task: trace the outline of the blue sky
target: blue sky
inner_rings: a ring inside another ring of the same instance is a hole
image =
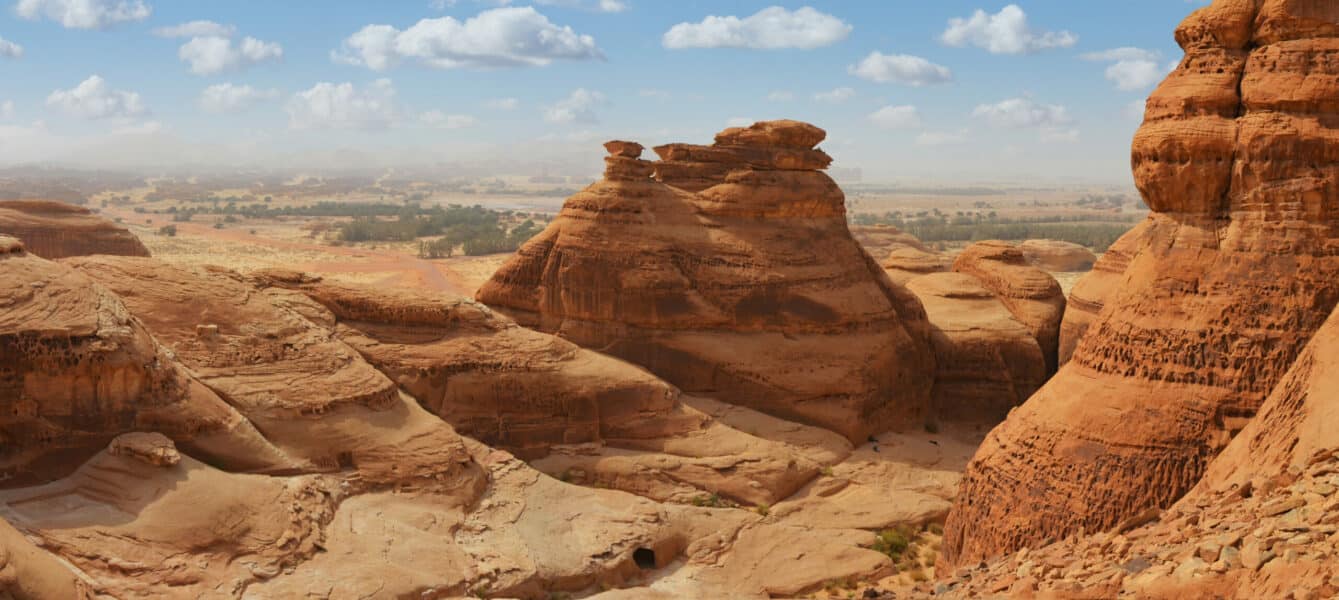
[[[174,162],[316,166],[340,151],[352,151],[377,164],[492,161],[545,162],[599,169],[600,141],[618,137],[654,144],[669,141],[709,142],[711,134],[734,121],[787,117],[810,121],[830,131],[826,148],[842,166],[863,168],[868,180],[1081,180],[1127,183],[1129,138],[1138,124],[1137,105],[1181,55],[1171,36],[1177,23],[1202,3],[1179,0],[1127,0],[1119,3],[1064,0],[798,2],[603,0],[544,0],[531,3],[470,0],[323,1],[6,0],[0,22],[0,164],[41,161],[84,165],[160,165]]]

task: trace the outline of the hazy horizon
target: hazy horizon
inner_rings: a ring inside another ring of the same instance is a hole
[[[1169,31],[1200,2],[1157,0],[1082,6],[1060,1],[898,3],[649,2],[637,0],[419,0],[379,4],[332,2],[319,12],[305,6],[240,1],[216,6],[134,0],[19,0],[0,13],[0,66],[9,85],[0,86],[0,164],[137,172],[259,170],[429,169],[452,165],[496,174],[588,176],[598,173],[606,139],[634,139],[649,146],[672,141],[704,143],[725,126],[779,117],[809,121],[830,131],[824,147],[835,159],[834,168],[860,170],[864,182],[1019,182],[1129,184],[1129,143],[1148,93],[1181,56]]]

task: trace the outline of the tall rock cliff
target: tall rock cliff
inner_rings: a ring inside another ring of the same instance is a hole
[[[989,436],[968,468],[946,530],[945,559],[959,565],[1078,531],[1104,529],[1148,508],[1169,506],[1199,481],[1209,461],[1244,427],[1339,300],[1339,160],[1339,125],[1333,121],[1339,87],[1339,4],[1300,0],[1219,0],[1189,17],[1175,32],[1186,58],[1149,99],[1144,124],[1134,139],[1132,164],[1139,189],[1154,214],[1120,245],[1131,256],[1117,283],[1104,283],[1100,309],[1062,371]],[[1117,269],[1105,269],[1094,276],[1110,278]]]
[[[570,198],[550,227],[528,243],[479,290],[478,299],[527,325],[641,365],[683,389],[835,430],[855,441],[887,428],[918,424],[928,410],[934,363],[925,311],[912,294],[892,282],[855,241],[846,227],[844,194],[822,171],[832,160],[815,146],[825,138],[822,129],[794,121],[775,121],[722,131],[711,146],[672,144],[655,149],[662,161],[640,160],[641,146],[630,142],[610,142],[606,177]]]

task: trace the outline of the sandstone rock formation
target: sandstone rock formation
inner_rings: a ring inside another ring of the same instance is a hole
[[[1056,371],[1060,324],[1065,310],[1065,298],[1058,282],[1049,274],[1028,264],[1024,254],[1013,244],[1000,241],[983,241],[969,246],[953,261],[953,271],[973,276],[994,293],[1014,317],[1027,326],[1042,350],[1048,375]]]
[[[964,564],[1077,531],[1105,529],[1153,507],[1167,507],[1198,482],[1208,463],[1253,415],[1339,300],[1339,269],[1332,223],[1339,215],[1332,203],[1339,175],[1329,158],[1339,138],[1328,118],[1336,74],[1332,37],[1339,6],[1294,0],[1220,0],[1190,16],[1176,32],[1187,57],[1149,99],[1144,124],[1134,141],[1133,164],[1138,188],[1154,212],[1135,238],[1124,242],[1130,262],[1063,370],[989,436],[969,468],[944,538],[947,563]]]
[[[987,423],[992,425],[1004,419],[1010,410],[1024,401],[1043,384],[1047,376],[1047,364],[1040,346],[1029,328],[1012,315],[999,298],[976,278],[962,273],[937,273],[913,279],[906,286],[921,300],[934,327],[934,341],[938,367],[935,377],[933,401],[936,420]]]
[[[23,242],[31,253],[49,259],[99,254],[134,256],[150,256],[149,252],[139,240],[126,229],[103,218],[93,215],[88,209],[60,202],[33,200],[0,201],[0,234],[17,238]]]
[[[1094,265],[1092,270],[1075,284],[1068,298],[1061,326],[1058,355],[1058,364],[1063,365],[1069,361],[1079,341],[1103,309],[1108,298],[1112,296],[1120,286],[1125,271],[1129,266],[1134,251],[1152,221],[1146,219],[1114,242]]]
[[[637,367],[579,347],[560,338],[521,327],[479,303],[412,290],[388,290],[334,283],[291,271],[264,271],[251,277],[264,289],[298,291],[330,311],[336,335],[430,411],[469,436],[535,460],[556,451],[559,455],[535,464],[544,472],[579,483],[620,489],[658,500],[685,501],[706,493],[750,504],[773,503],[789,495],[819,472],[820,467],[844,456],[806,458],[798,444],[779,443],[740,432],[681,402],[679,390]]]
[[[1339,438],[1333,426],[1339,416],[1339,315],[1338,311],[1329,318],[1263,404],[1257,417],[1212,461],[1199,485],[1167,511],[1153,510],[1131,516],[1112,529],[1006,555],[982,569],[963,571],[942,584],[952,598],[1006,593],[1013,597],[1037,592],[1062,596],[1168,598],[1201,597],[1231,598],[1292,597],[1330,598],[1339,593]]]
[[[898,248],[909,247],[928,252],[932,250],[915,236],[890,225],[875,225],[869,226],[853,225],[849,228],[853,237],[873,256],[883,256]]]
[[[1056,272],[1078,272],[1091,270],[1097,260],[1097,256],[1085,246],[1073,243],[1055,240],[1027,240],[1020,243],[1018,247],[1030,264],[1047,271]]]
[[[15,239],[0,237],[0,470],[2,485],[15,485],[58,478],[120,433],[144,427],[166,433],[210,460],[247,470],[283,462],[247,420],[177,364],[113,294],[69,267],[28,254]]]
[[[846,230],[843,193],[821,170],[831,162],[825,153],[812,148],[825,137],[822,129],[791,121],[776,121],[723,131],[712,146],[673,144],[656,148],[660,162],[642,161],[627,144],[612,145],[605,178],[567,200],[562,213],[481,288],[477,299],[526,325],[639,364],[681,388],[834,430],[853,440],[899,425],[918,424],[928,408],[933,358],[923,310],[909,292],[891,282]]]
[[[910,280],[924,275],[949,271],[952,265],[952,259],[948,256],[927,249],[923,249],[910,245],[891,245],[886,257],[881,263],[887,275],[897,284],[906,285]]]

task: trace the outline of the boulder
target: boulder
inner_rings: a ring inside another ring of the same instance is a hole
[[[723,132],[714,146],[669,145],[655,148],[662,160],[650,163],[612,155],[607,177],[568,199],[551,226],[529,242],[478,291],[478,300],[525,325],[638,364],[689,393],[701,393],[790,419],[829,428],[855,441],[889,428],[919,424],[927,413],[934,362],[924,310],[909,292],[889,280],[877,263],[864,252],[846,227],[844,196],[834,182],[816,169],[828,163],[812,146],[822,140],[822,129],[784,120]],[[654,178],[623,178],[624,161],[638,161],[627,167],[653,168]]]

